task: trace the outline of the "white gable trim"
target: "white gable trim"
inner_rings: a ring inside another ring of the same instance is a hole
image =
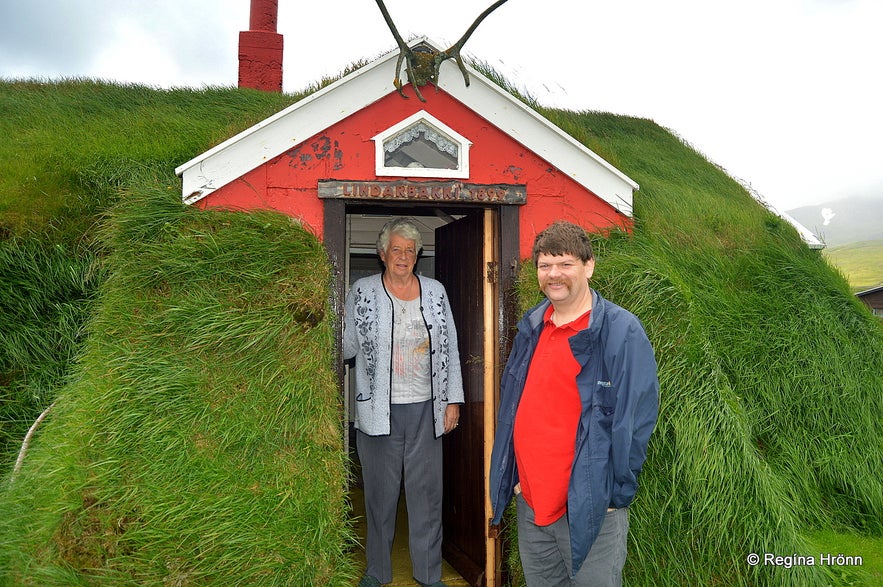
[[[182,198],[185,203],[193,203],[334,124],[395,91],[392,85],[399,50],[395,50],[227,140],[175,169],[176,174],[182,177]],[[438,86],[528,149],[540,156],[622,213],[631,216],[633,192],[638,189],[638,184],[556,126],[525,105],[473,68],[467,65],[471,83],[467,88],[456,65],[449,60],[442,63]],[[410,42],[411,47],[422,43],[438,46],[424,37]],[[405,87],[412,101],[416,99],[411,88]],[[434,88],[427,86],[421,91],[432,92]]]

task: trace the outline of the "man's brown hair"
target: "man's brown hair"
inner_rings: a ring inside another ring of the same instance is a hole
[[[593,251],[591,242],[586,232],[582,227],[567,221],[556,221],[536,236],[532,252],[535,265],[536,265],[540,254],[545,254],[555,256],[570,254],[578,258],[584,263],[593,258]]]

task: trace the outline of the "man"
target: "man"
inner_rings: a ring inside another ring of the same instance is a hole
[[[641,323],[634,315],[603,298],[588,285],[595,265],[591,244],[583,228],[568,222],[556,222],[536,236],[533,251],[539,285],[547,299],[527,312],[521,321],[502,378],[501,400],[489,481],[494,524],[499,524],[513,492],[516,496],[519,550],[527,587],[620,585],[627,545],[628,509],[637,491],[637,481],[658,414],[658,382],[653,351]]]

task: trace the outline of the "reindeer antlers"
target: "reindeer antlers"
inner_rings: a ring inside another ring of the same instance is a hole
[[[448,49],[440,52],[427,50],[412,50],[405,42],[395,26],[383,0],[375,0],[400,50],[396,66],[396,75],[393,82],[401,97],[408,98],[403,91],[403,84],[400,78],[401,66],[405,61],[405,69],[408,80],[413,86],[416,95],[422,102],[426,101],[418,88],[430,82],[436,86],[440,67],[442,62],[448,59],[454,59],[463,75],[466,86],[470,84],[468,73],[461,57],[460,52],[463,46],[481,22],[492,12],[508,0],[498,0],[480,14],[460,39]]]

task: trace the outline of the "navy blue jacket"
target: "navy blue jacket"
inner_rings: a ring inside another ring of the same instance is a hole
[[[608,508],[626,508],[633,500],[638,486],[637,479],[646,457],[648,442],[657,420],[659,383],[653,351],[643,327],[637,317],[615,304],[604,299],[593,290],[593,303],[589,327],[568,339],[574,356],[581,368],[576,380],[582,407],[576,438],[575,453],[568,492],[567,515],[571,540],[573,574],[578,572],[599,532]],[[519,480],[515,459],[513,439],[514,421],[533,353],[543,327],[543,316],[550,303],[547,299],[527,312],[518,325],[518,330],[501,380],[501,399],[490,468],[490,496],[493,513],[492,524],[499,524]]]

